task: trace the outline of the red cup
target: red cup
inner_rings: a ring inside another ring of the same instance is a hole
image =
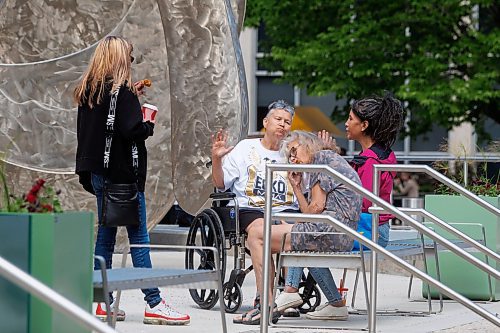
[[[155,121],[155,119],[158,109],[157,107],[151,104],[145,103],[142,106],[143,120],[146,121],[150,121],[154,123]]]

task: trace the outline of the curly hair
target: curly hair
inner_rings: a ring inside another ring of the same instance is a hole
[[[359,117],[361,121],[368,121],[368,126],[364,133],[373,139],[377,143],[381,145],[386,149],[390,148],[394,143],[403,125],[404,115],[402,103],[397,99],[393,97],[390,93],[386,93],[383,97],[377,96],[373,96],[354,101],[351,107],[351,109],[356,116]]]
[[[297,142],[301,145],[305,146],[306,150],[312,155],[313,155],[319,151],[325,149],[325,145],[323,141],[314,133],[301,130],[294,130],[282,141],[280,151],[284,155],[289,159],[290,155],[290,149],[289,144],[293,142]],[[335,141],[329,145],[328,150],[333,150],[331,151],[337,152],[337,147]]]

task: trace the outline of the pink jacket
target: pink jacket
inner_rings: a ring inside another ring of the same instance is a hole
[[[362,186],[366,189],[373,192],[373,164],[396,164],[397,162],[394,152],[390,149],[385,150],[376,144],[357,155],[351,162],[352,167],[356,170],[361,180]],[[397,173],[394,172],[381,172],[380,183],[379,197],[388,202],[391,202],[391,194],[393,187],[393,179]],[[379,226],[389,221],[393,216],[389,214],[380,214]],[[373,204],[368,200],[363,197],[362,212],[364,213],[368,213],[368,209]]]

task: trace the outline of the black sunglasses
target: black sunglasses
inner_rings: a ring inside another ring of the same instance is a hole
[[[130,55],[130,59],[131,63],[133,63],[135,59],[135,57],[131,56]]]

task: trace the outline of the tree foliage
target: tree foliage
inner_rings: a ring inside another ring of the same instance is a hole
[[[339,98],[356,99],[372,94],[389,91],[406,102],[411,113],[410,134],[414,135],[429,132],[434,124],[438,124],[448,129],[465,121],[475,124],[480,135],[484,121],[488,116],[500,124],[500,4],[493,0],[474,1],[462,0],[344,0],[340,1],[314,0],[247,0],[246,25],[255,26],[263,24],[266,36],[259,47],[267,51],[261,65],[270,70],[282,70],[284,75],[279,80],[304,88],[312,95],[322,95],[335,92]],[[332,114],[336,120],[345,119],[349,106],[336,111]]]

